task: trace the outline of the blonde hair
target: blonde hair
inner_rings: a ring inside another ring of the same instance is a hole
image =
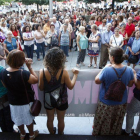
[[[84,26],[80,26],[79,29],[80,32],[86,28]]]

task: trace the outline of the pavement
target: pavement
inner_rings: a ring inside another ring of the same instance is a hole
[[[69,52],[69,57],[67,57],[68,62],[65,63],[66,69],[70,70],[71,69],[77,66],[76,65],[78,55],[78,51],[75,51],[75,49],[73,49],[72,52]],[[40,57],[41,61],[37,61],[37,57],[35,52],[34,55],[32,67],[35,71],[39,71],[40,69],[44,68],[43,63],[43,58],[41,54]],[[99,57],[97,59],[97,68],[94,68],[93,66],[89,68],[88,66],[90,63],[90,58],[87,54],[86,52],[85,60],[84,62],[85,66],[82,66],[79,68],[80,70],[85,69],[98,69],[99,67],[100,55],[99,53]],[[140,65],[139,65],[134,68],[139,69],[140,69]],[[126,65],[125,61],[123,64]],[[47,53],[47,49],[46,47],[46,51]],[[93,64],[94,66],[94,62],[93,60]],[[109,64],[109,61],[108,62]],[[132,68],[132,65],[131,66]],[[25,68],[26,70],[26,67]]]

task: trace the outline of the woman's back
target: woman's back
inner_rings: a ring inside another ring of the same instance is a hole
[[[108,67],[104,68],[99,78],[102,82],[101,88],[100,91],[100,101],[108,105],[117,105],[126,103],[127,99],[127,90],[125,90],[125,93],[124,93],[122,101],[120,102],[113,101],[109,100],[105,100],[104,98],[105,94],[109,88],[112,83],[118,80],[118,78],[113,68],[111,67]],[[125,72],[122,76],[121,80],[126,86],[128,85],[130,81],[134,79],[133,74],[132,68],[128,67],[127,68]],[[125,70],[126,66],[124,66],[120,68],[115,68],[117,72],[119,75],[120,76],[123,72]]]
[[[10,104],[15,105],[21,105],[28,104],[27,98],[24,85],[25,82],[26,89],[28,93],[32,92],[31,84],[28,83],[29,78],[30,76],[30,72],[29,72],[25,70],[24,69],[21,73],[21,70],[11,72],[5,69],[1,72],[3,73],[0,76],[0,80],[1,78],[9,92],[8,95],[8,97]],[[23,82],[24,79],[24,83],[23,84]],[[22,79],[23,77],[23,80]]]

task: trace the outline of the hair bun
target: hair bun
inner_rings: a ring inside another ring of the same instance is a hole
[[[129,57],[127,56],[129,55],[123,54],[122,59],[124,60],[128,60]]]

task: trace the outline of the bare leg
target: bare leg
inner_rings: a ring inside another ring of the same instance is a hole
[[[50,134],[54,134],[53,125],[54,117],[55,109],[51,110],[46,110],[47,114],[47,127],[50,133]]]
[[[19,129],[21,134],[24,135],[25,135],[24,125],[18,126]]]
[[[64,120],[65,112],[67,111],[62,111],[56,110],[57,112],[58,126],[58,134],[61,134],[62,135],[64,130],[65,124],[64,125]]]
[[[97,66],[97,57],[94,57],[94,61]]]
[[[34,134],[33,127],[33,123],[29,124],[31,125],[26,125],[28,129],[30,136],[33,136]]]
[[[90,63],[92,66],[92,63],[93,57],[90,57]]]

